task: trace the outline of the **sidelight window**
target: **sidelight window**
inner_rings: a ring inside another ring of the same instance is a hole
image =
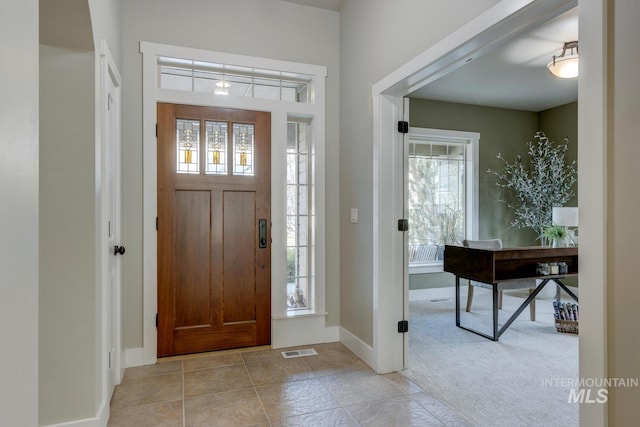
[[[311,306],[309,300],[313,283],[313,253],[314,247],[312,227],[314,222],[313,199],[313,177],[312,173],[313,157],[313,150],[310,121],[301,120],[290,120],[287,124],[287,218],[286,225],[287,259],[287,306],[289,310],[306,309]]]

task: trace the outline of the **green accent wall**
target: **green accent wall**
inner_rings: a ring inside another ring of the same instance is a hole
[[[578,141],[578,103],[574,102],[543,111],[539,112],[539,126],[545,133],[548,138],[557,143],[562,143],[566,137],[569,143],[568,144],[567,159],[576,161],[576,169],[578,169],[577,159]],[[575,189],[575,196],[564,206],[577,206],[578,187],[576,184]]]
[[[540,112],[535,112],[488,107],[419,99],[410,99],[410,115],[409,122],[411,127],[431,128],[475,132],[480,133],[479,156],[479,230],[478,235],[479,239],[501,238],[505,247],[538,245],[536,232],[508,227],[514,217],[511,210],[501,202],[501,189],[496,186],[495,176],[487,171],[491,170],[502,170],[502,162],[496,157],[499,152],[509,161],[513,161],[517,155],[527,156],[527,143],[533,140],[536,131],[541,130],[554,142],[562,142],[566,136],[569,140],[568,161],[577,160],[577,102],[564,105]],[[449,286],[454,284],[453,276],[447,273],[431,273],[410,275],[409,289],[422,289]],[[577,200],[577,189],[576,197],[566,205],[575,207]]]

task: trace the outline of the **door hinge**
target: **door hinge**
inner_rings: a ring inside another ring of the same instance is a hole
[[[111,366],[111,353],[109,350],[108,355],[108,367],[110,370]]]
[[[405,134],[409,132],[409,125],[407,121],[398,121],[398,132],[401,133]]]
[[[399,219],[398,222],[398,231],[404,232],[409,230],[409,220],[407,219]]]
[[[398,322],[398,333],[407,333],[408,331],[408,322],[407,320],[403,320]]]
[[[158,328],[158,324],[159,320],[158,313],[156,313],[156,318],[155,320],[156,328]]]
[[[156,216],[155,222],[155,226],[156,230],[158,230],[159,224],[158,216],[157,218]]]
[[[158,125],[156,122],[155,126],[155,130],[156,138],[158,137]]]

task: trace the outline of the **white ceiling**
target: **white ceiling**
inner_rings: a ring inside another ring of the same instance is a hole
[[[87,0],[58,0],[54,1],[46,0],[39,0],[39,13],[41,17],[39,21],[39,33],[40,43],[45,45],[62,47],[84,51],[94,51],[93,36],[89,8]]]
[[[343,0],[282,0],[287,2],[294,3],[309,6],[326,9],[330,10],[339,11],[342,5]]]
[[[561,79],[553,76],[545,69],[553,54],[560,54],[564,42],[578,40],[578,11],[577,7],[508,42],[498,49],[474,59],[460,68],[411,94],[410,97],[531,111],[540,111],[577,100],[577,79]],[[73,22],[73,25],[43,26],[42,19],[40,31],[41,43],[66,46],[91,51],[93,47],[86,0],[60,0],[52,2],[40,0],[41,14],[56,15],[61,10],[67,11],[57,20],[47,20],[51,22]],[[344,0],[282,0],[294,3],[331,10],[339,11]],[[58,6],[60,1],[64,1],[66,7],[52,7],[53,2]],[[69,10],[74,11],[74,19],[70,19]]]
[[[499,48],[480,57],[473,58],[470,62],[409,95],[410,97],[538,112],[550,108],[576,101],[578,96],[578,79],[561,79],[551,75],[546,66],[554,55],[559,55],[565,42],[578,40],[578,8],[576,7],[552,19],[545,24],[514,38]],[[332,10],[339,11],[344,0],[282,0],[293,3]]]
[[[471,61],[458,69],[412,93],[410,97],[488,106],[537,112],[578,100],[578,79],[562,79],[551,75],[546,66],[554,54],[559,55],[565,42],[578,40],[578,11],[577,7],[547,22],[547,23],[511,40],[499,48]]]

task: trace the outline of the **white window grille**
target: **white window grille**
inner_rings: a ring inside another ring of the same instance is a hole
[[[477,165],[476,154],[479,135],[466,132],[443,131],[412,128],[409,135],[408,172],[407,188],[409,216],[408,253],[410,273],[442,272],[442,257],[445,244],[461,244],[462,240],[473,236],[473,228],[477,221],[477,198],[475,194],[477,187]]]
[[[312,76],[301,74],[279,71],[221,64],[167,57],[160,57],[158,61],[159,73],[159,88],[206,93],[212,93],[217,95],[275,100],[302,103],[312,103],[310,92],[312,84]]]
[[[310,297],[313,284],[314,272],[313,260],[314,240],[313,234],[314,214],[314,191],[312,170],[314,158],[310,122],[302,120],[289,120],[287,126],[287,206],[286,210],[287,218],[286,224],[287,260],[287,310],[307,309],[311,307]]]

